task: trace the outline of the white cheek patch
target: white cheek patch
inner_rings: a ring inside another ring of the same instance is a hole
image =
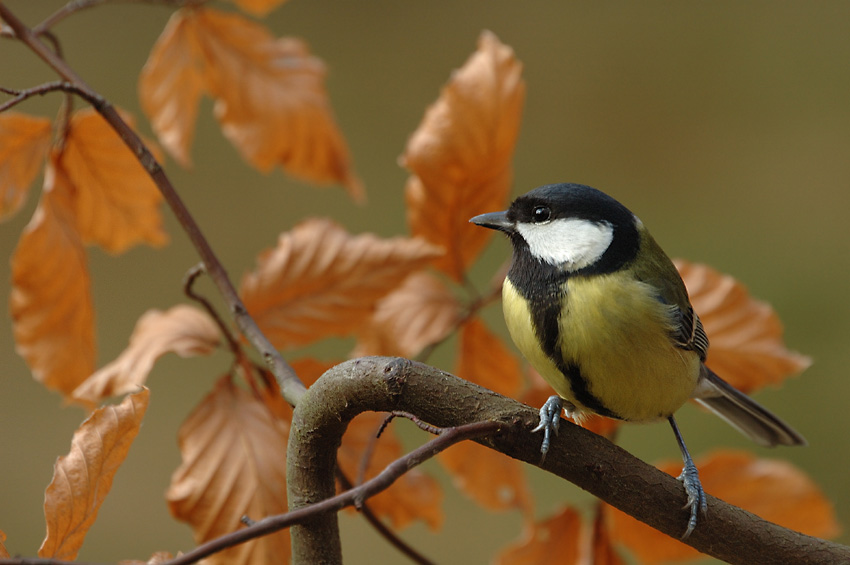
[[[613,238],[613,227],[607,222],[592,222],[587,220],[574,218],[563,218],[540,224],[526,223],[518,223],[516,229],[528,244],[531,255],[547,263],[558,266],[564,266],[567,270],[574,271],[595,263],[605,253]]]

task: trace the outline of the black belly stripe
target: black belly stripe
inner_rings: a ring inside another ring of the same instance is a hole
[[[589,389],[589,384],[583,375],[580,367],[577,363],[564,360],[560,345],[560,322],[562,295],[560,290],[553,290],[538,302],[538,308],[533,308],[533,320],[535,331],[545,353],[553,362],[570,383],[570,387],[577,401],[584,406],[598,414],[613,418],[619,418],[615,413],[606,407]]]

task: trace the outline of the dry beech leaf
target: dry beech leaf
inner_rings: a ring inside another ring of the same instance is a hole
[[[552,516],[540,522],[528,523],[525,528],[521,539],[509,545],[498,553],[494,561],[500,565],[535,565],[554,562],[568,564],[575,564],[579,556],[579,549],[581,542],[581,518],[577,511],[570,507],[566,507]]]
[[[513,508],[531,508],[531,498],[524,473],[519,462],[473,442],[462,442],[441,453],[438,458],[453,476],[456,486],[484,507],[493,510],[503,510]],[[520,364],[500,339],[489,331],[481,320],[473,319],[462,327],[460,351],[456,374],[461,377],[509,397],[516,397],[522,383]]]
[[[279,165],[292,175],[312,182],[342,184],[356,200],[364,197],[362,185],[352,169],[346,144],[335,122],[324,85],[326,71],[323,63],[311,54],[305,44],[296,38],[274,38],[266,28],[241,16],[208,9],[191,8],[177,11],[154,48],[142,74],[140,90],[143,105],[164,145],[183,163],[187,163],[200,91],[207,92],[215,101],[215,113],[225,135],[251,165],[266,172]]]
[[[240,9],[253,15],[259,17],[263,17],[276,8],[284,3],[287,0],[232,0]]]
[[[62,170],[51,160],[45,173],[44,189],[37,209],[23,232],[12,258],[12,289],[10,306],[17,352],[25,359],[35,378],[50,389],[69,394],[94,370],[95,356],[94,316],[87,261],[81,241],[76,231],[69,203],[72,190]]]
[[[136,560],[125,560],[119,561],[119,565],[161,565],[171,561],[175,557],[169,552],[163,551],[153,553],[150,559],[146,561]]]
[[[770,384],[778,384],[788,377],[799,373],[811,365],[809,358],[786,349],[783,339],[783,328],[780,320],[770,305],[751,297],[745,287],[731,276],[722,274],[705,265],[676,259],[675,263],[687,287],[692,305],[702,321],[710,341],[707,363],[713,370],[735,387],[745,392],[751,392]]]
[[[47,535],[38,552],[38,557],[69,561],[75,559],[84,541],[85,536],[95,520],[101,504],[110,491],[115,474],[125,458],[140,428],[149,400],[149,391],[145,389],[127,396],[119,405],[106,406],[98,409],[86,420],[74,434],[69,454],[58,458],[55,464],[53,479],[45,492],[44,508],[47,525]]]
[[[0,558],[6,559],[11,557],[8,551],[5,546],[6,534],[0,529]]]
[[[30,186],[40,171],[49,147],[51,136],[51,123],[49,119],[11,112],[0,114],[0,221],[7,219],[19,210],[24,202]]]
[[[150,119],[152,127],[162,145],[176,161],[185,167],[191,166],[190,150],[194,137],[199,101],[204,89],[204,79],[203,54],[192,27],[192,21],[187,12],[178,9],[172,16],[163,32],[154,45],[140,76],[139,83],[140,102],[145,113]]]
[[[413,174],[406,185],[408,220],[413,236],[420,236],[449,250],[448,254],[435,264],[458,282],[492,235],[492,230],[483,230],[468,223],[469,218],[480,213],[501,210],[506,204],[512,180],[511,160],[519,129],[525,93],[525,83],[521,76],[522,66],[509,46],[503,45],[491,32],[484,32],[479,39],[478,49],[459,70],[455,71],[436,102],[429,107],[421,123],[409,140],[402,161]]]
[[[725,450],[715,452],[696,461],[704,489],[710,494],[777,524],[812,536],[828,538],[837,535],[839,530],[832,505],[809,477],[791,464],[782,460],[760,459],[744,451]],[[611,507],[610,515],[614,538],[626,546],[645,563],[658,563],[696,558],[702,555],[694,549],[646,525]],[[681,461],[669,461],[656,466],[666,473],[677,476],[681,469]]]
[[[90,376],[71,395],[76,400],[96,404],[106,398],[127,393],[144,384],[156,360],[163,355],[170,352],[186,357],[211,354],[219,344],[221,336],[219,328],[207,313],[189,305],[178,305],[165,312],[150,309],[139,319],[130,338],[130,344],[116,359]]]
[[[441,279],[426,271],[421,271],[411,275],[395,290],[379,301],[369,324],[358,332],[358,347],[354,356],[378,355],[414,357],[425,347],[441,341],[455,328],[461,316],[462,307],[454,293]]]
[[[368,507],[377,515],[388,520],[394,528],[403,528],[418,519],[423,521],[432,529],[436,530],[441,526],[444,517],[441,506],[442,500],[442,492],[436,481],[417,468],[413,468],[400,477],[390,488],[367,500]],[[385,429],[380,438],[375,438],[376,433],[387,415],[383,413],[367,413],[358,414],[352,421],[344,434],[338,454],[339,465],[352,482],[357,482],[364,455],[368,452],[369,459],[364,478],[368,480],[378,474],[388,465],[403,455],[402,446],[391,429]]]
[[[351,334],[368,321],[378,301],[395,288],[412,272],[422,268],[440,254],[441,250],[421,240],[405,238],[382,239],[372,234],[353,236],[329,219],[311,219],[298,224],[292,231],[281,234],[277,246],[260,254],[256,270],[243,278],[240,293],[246,306],[265,334],[280,349],[305,345],[325,337]]]
[[[286,495],[285,458],[289,425],[274,418],[263,399],[258,399],[250,392],[235,386],[228,375],[219,380],[214,389],[193,411],[180,429],[178,438],[183,461],[174,474],[167,495],[172,516],[191,525],[198,544],[237,530],[241,527],[240,518],[247,515],[255,520],[287,511]],[[211,564],[286,563],[290,554],[289,533],[284,531],[233,547],[208,558],[205,562]]]
[[[577,565],[625,565],[625,562],[614,545],[607,519],[607,506],[600,501],[597,507],[596,514],[592,526],[588,532],[590,539],[583,546]]]
[[[58,160],[74,190],[73,206],[77,228],[84,242],[97,244],[112,253],[120,253],[136,244],[145,243],[154,246],[164,245],[168,239],[162,227],[162,217],[160,212],[161,194],[136,157],[104,119],[92,109],[85,109],[74,113],[69,125],[68,134]],[[126,114],[121,116],[132,126],[134,121]]]

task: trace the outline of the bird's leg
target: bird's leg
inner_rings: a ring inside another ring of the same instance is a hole
[[[706,513],[707,509],[706,495],[703,489],[699,478],[698,471],[688,451],[684,441],[672,414],[668,419],[676,437],[684,462],[684,466],[682,471],[678,478],[682,482],[687,495],[687,502],[684,508],[690,508],[690,516],[687,528],[681,539],[686,539],[692,533],[696,526],[699,512]]]
[[[557,435],[560,422],[560,417],[562,410],[566,409],[570,416],[575,409],[575,405],[555,395],[549,397],[539,411],[540,421],[537,427],[535,427],[531,432],[544,431],[544,437],[541,446],[541,451],[542,455],[541,462],[542,463],[548,451],[553,434]]]

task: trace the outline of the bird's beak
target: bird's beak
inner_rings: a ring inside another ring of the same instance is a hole
[[[480,226],[505,232],[506,233],[510,233],[514,232],[515,228],[514,222],[510,221],[507,216],[507,212],[503,211],[482,214],[474,217],[468,221]]]

